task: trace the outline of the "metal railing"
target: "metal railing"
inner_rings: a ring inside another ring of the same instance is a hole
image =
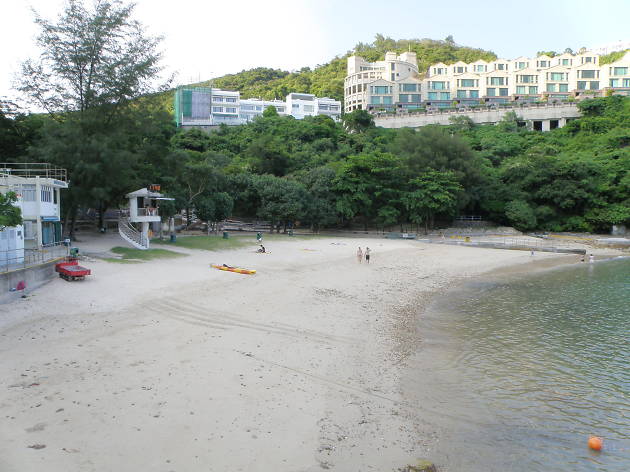
[[[54,179],[67,182],[67,170],[65,169],[56,167],[48,163],[22,163],[7,162],[3,163],[0,163],[0,174],[10,175],[24,178],[35,177],[41,177]]]
[[[118,222],[118,226],[119,234],[126,240],[136,247],[145,249],[148,248],[148,241],[146,241],[142,233],[135,229],[130,223],[128,217],[128,211],[125,212],[121,211]]]
[[[63,243],[59,242],[43,246],[39,248],[29,248],[0,251],[0,273],[5,273],[30,267],[45,263],[55,259],[59,259],[68,255],[68,248]]]

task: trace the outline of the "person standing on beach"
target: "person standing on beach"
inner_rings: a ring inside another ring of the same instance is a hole
[[[369,264],[370,260],[370,251],[369,247],[366,247],[365,254],[366,263]]]
[[[589,256],[589,263],[593,263],[594,261],[594,256],[595,255],[591,254]]]
[[[363,253],[361,247],[359,247],[357,251],[357,259],[359,263],[362,263],[363,255]]]

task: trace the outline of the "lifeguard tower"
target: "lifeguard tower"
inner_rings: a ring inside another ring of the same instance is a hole
[[[160,200],[173,200],[172,198],[168,198],[159,193],[160,185],[152,185],[148,188],[143,188],[127,194],[126,197],[129,201],[129,205],[128,209],[120,211],[118,225],[119,234],[125,240],[138,249],[149,249],[150,243],[149,231],[150,229],[150,223],[161,221],[158,211]]]

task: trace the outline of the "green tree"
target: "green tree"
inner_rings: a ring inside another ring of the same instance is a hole
[[[411,221],[417,224],[424,222],[425,228],[425,232],[434,227],[435,217],[438,215],[451,216],[456,212],[458,196],[462,193],[463,189],[458,182],[456,177],[453,172],[439,172],[434,170],[430,170],[420,176],[410,181],[410,188],[408,192],[404,194],[403,199],[404,204],[409,212]]]
[[[528,203],[522,200],[513,200],[506,204],[505,209],[505,213],[507,218],[511,224],[513,226],[517,229],[524,231],[530,230],[536,228],[537,224],[536,216],[534,211]]]
[[[51,113],[70,111],[85,112],[92,109],[106,107],[105,119],[118,107],[129,100],[152,91],[155,78],[162,71],[158,64],[161,56],[157,49],[161,38],[148,36],[140,23],[132,18],[134,4],[125,5],[122,0],[101,0],[93,3],[94,9],[86,8],[81,0],[69,0],[56,22],[50,21],[35,13],[35,21],[40,31],[36,42],[42,51],[39,58],[25,61],[22,66],[22,77],[18,88],[29,101]]]
[[[346,130],[351,133],[355,132],[360,133],[374,127],[374,120],[371,114],[364,110],[354,110],[353,112],[347,113],[342,116],[342,121]]]
[[[22,222],[21,209],[13,204],[17,201],[17,195],[13,192],[8,192],[5,194],[0,193],[0,231],[4,230],[5,228],[20,225]]]
[[[274,106],[267,106],[263,112],[262,116],[265,118],[270,118],[277,117],[279,116],[277,110]]]
[[[101,216],[107,207],[119,201],[123,195],[137,185],[146,182],[139,172],[149,149],[156,150],[152,138],[166,146],[172,125],[162,127],[164,110],[151,110],[151,103],[136,99],[154,89],[153,84],[160,71],[158,45],[161,39],[148,36],[140,23],[132,18],[134,5],[118,0],[101,0],[93,3],[93,8],[86,8],[81,0],[69,0],[56,21],[49,21],[35,13],[35,20],[40,32],[36,42],[42,51],[38,59],[24,61],[18,88],[31,103],[48,111],[59,124],[43,127],[41,140],[33,146],[32,155],[39,160],[43,157],[47,160],[68,169],[71,185],[64,202],[71,224],[66,226],[72,235],[76,212],[79,206],[92,206],[98,209]]]
[[[269,220],[272,233],[275,225],[279,233],[282,225],[286,231],[288,225],[292,225],[297,219],[301,218],[304,213],[307,197],[306,191],[302,185],[298,183],[287,179],[269,175],[260,175],[253,181],[260,199],[260,206],[257,213],[259,217]]]

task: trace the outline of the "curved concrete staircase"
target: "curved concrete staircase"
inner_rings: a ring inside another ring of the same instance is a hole
[[[149,249],[149,241],[144,237],[142,233],[132,226],[129,220],[128,216],[121,212],[119,215],[118,223],[118,227],[119,235],[126,241],[136,248],[144,250]]]

